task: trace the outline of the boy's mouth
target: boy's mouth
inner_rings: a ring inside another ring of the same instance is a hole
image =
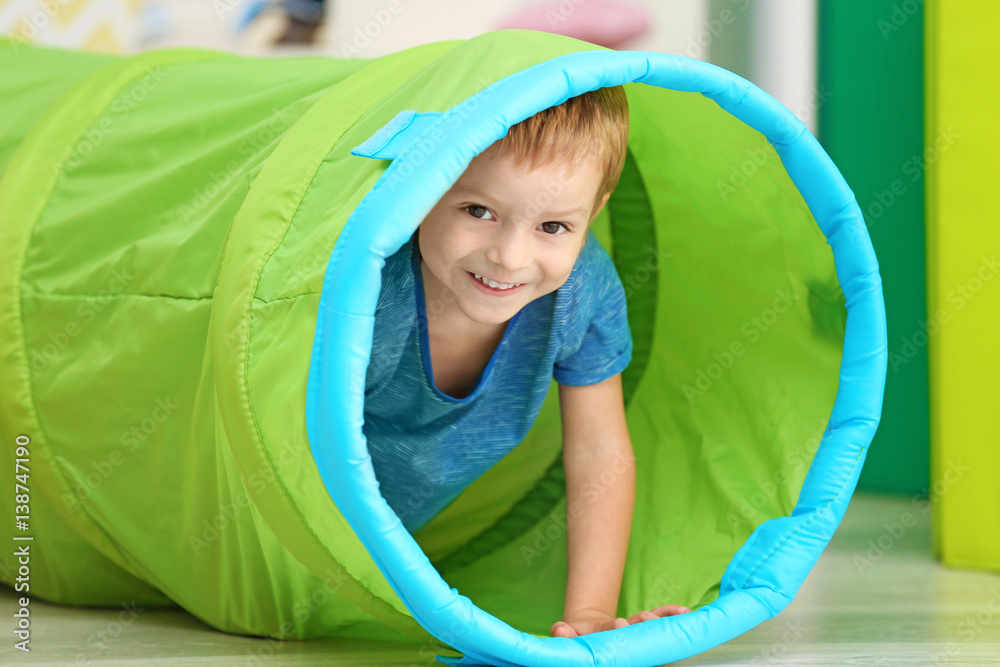
[[[502,296],[517,292],[526,285],[524,284],[519,284],[513,287],[502,288],[495,288],[483,282],[483,280],[475,274],[467,271],[470,278],[482,292],[496,296]]]

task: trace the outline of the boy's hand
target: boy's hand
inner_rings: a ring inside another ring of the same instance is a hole
[[[642,611],[626,619],[622,617],[615,618],[601,611],[588,609],[582,610],[571,615],[561,621],[554,623],[550,630],[551,636],[571,638],[595,632],[617,629],[632,624],[661,617],[689,613],[691,609],[678,605],[664,605],[649,611]]]

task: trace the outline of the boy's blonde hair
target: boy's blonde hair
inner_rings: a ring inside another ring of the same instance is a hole
[[[629,131],[629,109],[626,95],[622,86],[614,86],[590,91],[568,99],[560,105],[543,110],[511,127],[506,135],[491,146],[501,156],[510,156],[518,166],[526,165],[531,169],[551,164],[558,159],[580,160],[596,151],[604,174],[591,211],[595,211],[604,194],[613,192],[619,180],[626,155]]]

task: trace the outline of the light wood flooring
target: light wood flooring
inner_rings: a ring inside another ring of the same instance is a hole
[[[927,502],[859,494],[853,499],[843,523],[794,601],[777,617],[726,644],[676,665],[1000,665],[1000,574],[944,569],[931,556],[929,512],[921,512]],[[413,665],[442,665],[418,652],[421,645],[377,643],[358,640],[331,640],[281,643],[219,633],[182,611],[146,611],[106,645],[92,641],[96,634],[117,620],[118,610],[80,610],[32,601],[32,651],[28,654],[13,649],[14,592],[0,585],[0,665]],[[907,511],[918,520],[914,527],[896,526]]]

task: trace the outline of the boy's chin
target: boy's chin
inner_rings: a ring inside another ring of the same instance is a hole
[[[484,326],[496,326],[510,321],[519,311],[524,304],[519,300],[505,307],[496,307],[492,309],[479,308],[471,309],[463,309],[466,315],[471,321]]]
[[[502,313],[499,312],[488,315],[471,315],[469,319],[478,324],[485,326],[496,326],[510,321],[518,311],[514,309],[510,309],[510,311]]]

